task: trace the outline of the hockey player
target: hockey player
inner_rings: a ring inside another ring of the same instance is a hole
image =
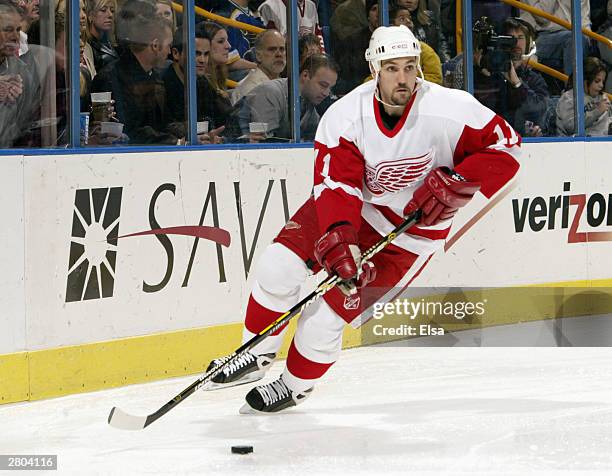
[[[465,92],[444,88],[419,78],[420,43],[406,26],[379,27],[373,33],[366,54],[374,80],[360,86],[332,105],[321,120],[315,138],[316,154],[313,195],[295,214],[264,252],[257,266],[254,285],[247,307],[243,337],[244,343],[298,302],[301,285],[309,274],[324,269],[339,276],[342,283],[304,311],[289,349],[285,370],[276,381],[250,389],[241,412],[276,412],[298,404],[310,395],[315,384],[339,357],[345,323],[359,325],[373,302],[384,299],[385,289],[406,287],[423,268],[433,253],[443,245],[456,211],[467,204],[478,190],[489,199],[517,173],[520,138],[505,121]],[[229,386],[259,380],[268,370],[282,342],[281,332],[267,338],[213,379],[214,386]],[[368,263],[359,263],[359,254],[392,230],[404,217],[419,208],[423,211],[421,221],[396,239]],[[360,292],[366,284],[371,292]],[[209,369],[220,361],[214,360]]]

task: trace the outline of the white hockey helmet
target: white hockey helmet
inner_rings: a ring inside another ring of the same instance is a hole
[[[382,61],[388,59],[404,57],[416,57],[418,65],[421,52],[420,43],[411,31],[404,25],[398,26],[383,26],[379,27],[373,32],[369,42],[369,46],[365,53],[365,58],[370,64],[373,70],[373,73],[378,74],[381,68]]]

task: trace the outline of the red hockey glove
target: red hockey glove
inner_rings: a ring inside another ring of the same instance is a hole
[[[420,221],[423,225],[430,226],[451,218],[457,213],[458,209],[466,205],[480,188],[480,182],[468,182],[460,175],[446,167],[438,167],[430,172],[426,177],[424,183],[414,192],[413,197],[404,209],[404,216],[408,215],[420,208],[423,214]]]
[[[330,274],[337,274],[342,282],[338,285],[344,294],[350,295],[355,294],[357,290],[375,279],[376,275],[376,270],[373,264],[369,262],[363,263],[360,273],[360,251],[358,245],[358,235],[351,224],[340,224],[329,231],[316,241],[314,251],[317,262]]]

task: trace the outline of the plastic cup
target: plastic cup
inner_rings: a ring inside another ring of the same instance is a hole
[[[249,131],[252,133],[265,133],[267,132],[268,124],[263,122],[250,122],[249,125]]]
[[[123,130],[124,124],[116,122],[101,122],[101,134],[108,134],[114,136],[121,136]]]
[[[110,102],[112,98],[112,92],[100,92],[96,93],[91,93],[91,99],[92,103],[105,102]]]
[[[108,122],[110,118],[109,106],[110,106],[112,98],[112,92],[101,92],[99,93],[91,93],[92,110],[91,117],[92,122]]]
[[[209,121],[198,121],[197,124],[197,134],[203,134],[208,133],[209,129]]]

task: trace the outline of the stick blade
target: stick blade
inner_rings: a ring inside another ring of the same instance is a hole
[[[124,412],[117,407],[113,407],[109,415],[108,420],[109,425],[119,429],[135,431],[145,428],[146,424],[147,417],[143,417],[131,415]]]

